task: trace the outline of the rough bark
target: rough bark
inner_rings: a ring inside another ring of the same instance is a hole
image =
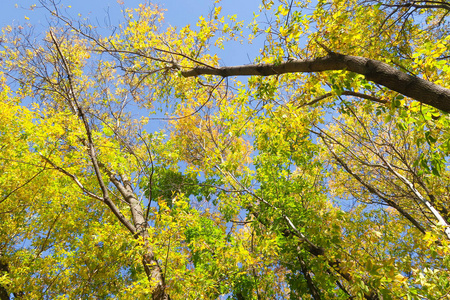
[[[328,56],[311,59],[299,60],[293,60],[276,64],[256,64],[226,67],[221,67],[213,68],[202,66],[198,66],[192,69],[180,72],[185,77],[190,77],[202,75],[215,75],[224,77],[235,76],[266,76],[290,73],[319,72],[335,70],[347,70],[364,76],[368,80],[383,86],[420,102],[434,107],[445,112],[450,113],[450,90],[442,87],[429,81],[405,73],[383,62],[362,57],[330,53]]]

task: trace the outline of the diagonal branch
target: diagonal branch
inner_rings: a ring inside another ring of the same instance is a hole
[[[99,200],[103,202],[103,198],[90,191],[86,188],[83,185],[78,179],[77,176],[60,167],[48,158],[42,154],[40,153],[41,158],[45,160],[48,163],[55,169],[65,175],[71,178],[83,192],[84,193],[94,199]]]
[[[332,269],[348,282],[352,282],[354,280],[352,275],[342,268],[340,260],[335,259],[331,259],[326,255],[326,251],[323,247],[315,245],[312,241],[295,226],[291,220],[280,208],[275,206],[266,200],[252,192],[239,181],[233,174],[229,172],[223,171],[220,167],[216,166],[216,167],[224,176],[228,176],[244,191],[250,195],[258,200],[258,202],[263,203],[267,205],[273,209],[280,212],[282,216],[282,218],[286,221],[287,227],[282,234],[286,237],[290,235],[296,236],[299,239],[300,243],[304,243],[308,245],[307,251],[314,256],[318,257],[321,256],[325,258],[325,260],[331,269]],[[367,300],[376,300],[380,299],[375,291],[369,288],[368,291],[364,292],[364,298]],[[260,218],[258,213],[254,211],[250,208],[249,210],[256,218],[260,223],[265,225],[265,222]]]
[[[50,31],[50,35],[58,53],[62,62],[64,70],[67,75],[70,92],[69,96],[73,106],[75,107],[77,115],[82,121],[85,129],[87,138],[87,142],[88,154],[91,160],[97,179],[97,181],[100,186],[103,195],[102,200],[110,209],[116,216],[119,220],[131,233],[135,234],[136,229],[134,225],[124,216],[120,210],[109,197],[107,186],[104,181],[101,174],[93,140],[92,136],[92,132],[86,116],[83,109],[77,101],[73,87],[72,77],[72,73],[68,64],[52,31]]]
[[[449,240],[450,238],[450,226],[446,220],[442,216],[438,210],[426,199],[422,195],[415,187],[413,183],[404,176],[395,170],[394,168],[385,158],[380,152],[377,146],[374,142],[368,129],[360,119],[356,113],[350,108],[349,109],[354,116],[361,125],[366,133],[367,136],[373,147],[376,152],[375,153],[383,162],[391,172],[405,184],[408,188],[420,201],[422,203],[427,207],[439,222],[440,224],[445,226],[444,230],[446,235]]]
[[[424,235],[426,231],[424,227],[412,216],[399,205],[393,201],[383,196],[381,192],[373,186],[368,183],[362,179],[359,175],[353,172],[350,168],[334,151],[331,146],[326,140],[326,138],[330,138],[329,136],[325,137],[323,133],[314,132],[320,136],[326,146],[337,162],[344,168],[347,173],[353,177],[371,193],[377,197],[382,200],[388,205],[395,209],[403,216],[407,219],[420,231],[421,231]]]
[[[22,184],[15,188],[1,199],[0,202],[0,204],[7,200],[11,195],[20,189],[28,184],[32,181],[44,171],[46,170],[46,166],[44,166],[44,168],[40,170],[30,178]]]

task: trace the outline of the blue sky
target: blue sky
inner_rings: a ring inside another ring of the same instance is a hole
[[[66,10],[67,14],[75,18],[80,14],[84,17],[88,17],[94,25],[105,27],[108,22],[112,25],[117,25],[123,20],[121,11],[123,7],[133,8],[146,1],[143,0],[60,0],[62,5],[72,7]],[[1,0],[0,19],[0,27],[13,24],[22,24],[28,22],[35,26],[35,33],[43,31],[47,28],[49,13],[43,9],[38,8],[40,4],[38,0]],[[166,9],[165,16],[166,23],[179,28],[189,24],[195,25],[200,15],[207,16],[215,4],[213,0],[155,0],[150,2],[160,5]],[[257,12],[260,4],[262,0],[223,0],[218,4],[222,6],[222,15],[237,15],[237,20],[243,20],[247,23],[251,21],[253,17],[253,12]],[[236,42],[230,50],[230,47],[222,51],[218,50],[219,57],[223,59],[222,63],[228,65],[241,64],[250,63],[249,58],[252,59],[258,54],[259,46],[255,45],[240,45]],[[34,4],[38,5],[36,9],[32,10],[29,8]],[[123,6],[117,2],[124,2]]]
[[[175,0],[156,0],[151,2],[163,7],[167,10],[166,15],[166,19],[171,25],[178,26],[183,26],[190,23],[195,23],[199,15],[206,15],[214,5],[213,0],[193,0],[189,1]],[[115,0],[62,0],[61,4],[72,6],[66,11],[75,16],[80,13],[84,16],[88,16],[92,19],[103,21],[108,13],[112,22],[117,23],[121,17],[121,10],[122,6]],[[15,22],[21,22],[25,21],[25,16],[29,17],[31,22],[35,24],[42,21],[45,25],[45,15],[42,10],[36,9],[33,11],[29,10],[30,6],[35,4],[39,7],[39,0],[2,0],[0,13],[1,27]],[[220,4],[223,8],[224,14],[237,14],[239,18],[252,18],[252,12],[257,10],[261,0],[223,0]],[[125,7],[135,7],[146,1],[134,0],[122,0]]]
[[[63,6],[72,6],[61,12],[76,20],[79,14],[84,18],[88,17],[92,25],[105,28],[109,25],[116,26],[123,21],[122,8],[137,8],[141,2],[145,4],[145,0],[55,0]],[[1,5],[0,14],[0,26],[30,24],[34,25],[34,34],[39,35],[47,30],[50,16],[47,10],[40,8],[40,0],[0,0]],[[153,0],[152,3],[157,4],[165,9],[165,23],[180,28],[190,24],[194,26],[200,15],[207,16],[214,6],[214,0]],[[221,65],[231,65],[248,64],[257,56],[262,45],[256,43],[251,45],[232,42],[223,50],[214,48],[221,60]],[[222,5],[222,14],[226,16],[237,14],[237,21],[244,20],[246,24],[253,20],[253,12],[258,12],[258,8],[262,1],[258,0],[223,0],[218,5]],[[153,131],[165,127],[165,121],[151,120],[146,130]],[[131,109],[141,114],[147,114],[142,111]],[[29,9],[33,4],[37,4],[35,9]],[[108,34],[108,31],[102,31],[103,34]],[[165,117],[159,113],[157,117]],[[119,2],[123,2],[122,6]]]
[[[135,8],[146,0],[122,0],[123,6],[119,4],[117,0],[54,0],[59,1],[63,6],[72,6],[62,11],[64,15],[76,20],[79,14],[84,18],[88,17],[92,25],[104,27],[117,25],[123,21],[122,8]],[[0,14],[0,26],[4,27],[8,25],[23,25],[29,22],[34,28],[34,34],[38,35],[48,30],[50,15],[47,10],[40,8],[39,0],[0,0],[1,5]],[[180,28],[189,24],[195,25],[199,17],[208,15],[214,6],[214,0],[155,0],[151,2],[161,6],[166,9],[165,16],[165,23]],[[235,43],[230,43],[224,50],[216,49],[223,65],[247,64],[257,56],[262,45],[257,43],[252,45]],[[237,15],[237,21],[244,20],[244,24],[252,21],[254,12],[258,13],[258,8],[262,1],[258,0],[221,0],[222,15]],[[158,130],[165,127],[165,121],[151,120],[145,129],[150,132]],[[135,115],[146,115],[145,111],[134,108],[129,108]],[[37,4],[35,9],[29,9],[33,4]],[[157,114],[156,117],[164,117],[164,114]]]

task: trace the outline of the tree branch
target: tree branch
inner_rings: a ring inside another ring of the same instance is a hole
[[[310,274],[310,270],[308,269],[306,264],[301,257],[298,256],[298,260],[300,264],[302,273],[303,273],[304,277],[306,280],[307,286],[310,292],[310,294],[313,298],[315,300],[321,300],[320,292],[319,291],[315,285]]]
[[[264,199],[252,192],[243,185],[234,175],[229,172],[223,171],[220,167],[216,167],[222,174],[230,176],[237,185],[241,187],[243,191],[254,197],[260,202],[264,203],[273,209],[281,212],[282,217],[286,222],[287,228],[283,231],[283,236],[288,237],[286,236],[293,235],[299,239],[300,243],[304,243],[308,245],[306,249],[310,254],[316,257],[322,256],[331,268],[346,280],[349,282],[353,281],[353,276],[341,267],[341,262],[336,259],[333,260],[328,257],[324,248],[316,245],[310,240],[296,227],[288,216],[283,213],[281,209],[273,205]],[[369,290],[363,293],[366,300],[378,300],[380,299],[375,291],[369,288]],[[252,207],[249,208],[249,210],[255,217],[260,223],[267,226],[265,222],[260,218],[258,212],[254,211]]]
[[[325,139],[330,137],[318,132],[314,132],[321,138],[328,149],[340,166],[344,168],[344,170],[354,178],[369,191],[369,192],[385,202],[386,204],[395,209],[403,216],[407,219],[421,232],[425,235],[426,229],[413,217],[405,210],[399,205],[393,201],[383,196],[381,192],[373,186],[363,180],[360,176],[353,172],[347,164],[335,153],[330,145]]]
[[[276,64],[256,64],[226,67],[210,68],[202,66],[198,66],[192,69],[180,72],[185,77],[190,77],[202,75],[215,75],[224,77],[235,76],[266,76],[290,73],[304,73],[319,72],[337,70],[344,70],[364,75],[366,79],[409,97],[422,103],[427,104],[450,114],[450,90],[442,87],[429,81],[407,74],[381,61],[355,56],[332,53],[326,56],[312,59],[298,60],[294,60]]]
[[[0,285],[0,300],[10,300],[10,294],[4,286]],[[2,275],[5,273],[9,273],[9,267],[8,263],[1,261],[0,262],[0,275]]]
[[[351,91],[342,91],[341,95],[348,96],[352,96],[361,98],[375,102],[385,104],[389,103],[389,101],[381,99],[378,98],[373,96],[357,92]],[[333,93],[327,93],[325,94],[320,96],[314,99],[307,103],[300,105],[299,107],[309,106],[334,95]]]
[[[86,188],[83,185],[78,179],[77,176],[69,172],[55,164],[55,163],[45,156],[43,154],[39,153],[42,159],[43,159],[48,163],[55,169],[65,175],[71,178],[77,185],[82,191],[84,193],[90,197],[103,202],[103,198],[90,191]]]
[[[97,180],[103,195],[102,200],[116,216],[119,220],[131,233],[135,234],[136,228],[122,213],[109,197],[108,190],[99,168],[99,164],[92,136],[92,132],[87,118],[82,107],[78,102],[73,88],[72,77],[72,73],[68,63],[63,55],[59,44],[51,30],[50,35],[58,53],[62,62],[64,70],[67,75],[70,92],[69,96],[69,100],[76,111],[77,115],[83,123],[87,138],[87,144],[88,154],[91,160]]]

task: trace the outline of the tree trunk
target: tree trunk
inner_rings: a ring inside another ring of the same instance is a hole
[[[125,175],[121,175],[121,181],[118,180],[111,172],[107,171],[111,181],[117,188],[126,202],[129,204],[134,226],[136,230],[134,233],[135,237],[143,240],[145,251],[142,258],[143,266],[149,281],[154,285],[154,289],[152,293],[152,300],[170,300],[170,296],[165,291],[166,286],[163,271],[155,257],[153,249],[149,242],[149,236],[147,228],[147,222],[144,215],[144,211],[132,188],[132,184]]]

